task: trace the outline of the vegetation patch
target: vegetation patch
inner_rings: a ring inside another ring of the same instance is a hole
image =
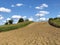
[[[60,28],[60,18],[50,18],[48,22],[49,24],[55,27],[56,27]]]
[[[12,30],[24,27],[33,22],[31,21],[27,21],[25,22],[21,22],[16,24],[12,24],[0,26],[0,32],[3,32]]]

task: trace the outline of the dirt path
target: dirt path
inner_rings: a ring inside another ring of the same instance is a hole
[[[23,28],[17,29],[12,31],[4,32],[0,33],[0,45],[60,45],[60,29],[58,28],[53,27],[48,24],[49,23],[44,22],[38,23],[40,22],[36,23],[33,23]]]

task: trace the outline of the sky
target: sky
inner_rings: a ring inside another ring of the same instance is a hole
[[[19,18],[29,19],[31,22],[32,20],[37,22],[40,21],[47,21],[49,18],[60,17],[60,0],[0,0],[0,25],[4,24],[6,21],[11,19],[11,17],[14,21],[14,23],[18,23],[17,22]]]

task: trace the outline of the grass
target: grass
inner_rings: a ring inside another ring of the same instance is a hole
[[[53,20],[53,24],[54,22],[55,24],[60,26],[60,19],[55,19],[57,20]]]
[[[60,29],[60,18],[56,18],[49,20],[49,23],[52,23],[50,24],[56,27],[59,27]]]
[[[23,22],[16,24],[6,25],[0,26],[0,32],[3,32],[12,30],[24,27],[33,22],[28,21],[30,22]]]

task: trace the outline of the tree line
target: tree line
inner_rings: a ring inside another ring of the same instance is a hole
[[[6,20],[5,25],[13,24],[13,19],[11,19],[7,21]],[[20,18],[17,23],[24,22],[24,21],[28,21],[30,20],[26,19],[25,20],[22,18]]]

